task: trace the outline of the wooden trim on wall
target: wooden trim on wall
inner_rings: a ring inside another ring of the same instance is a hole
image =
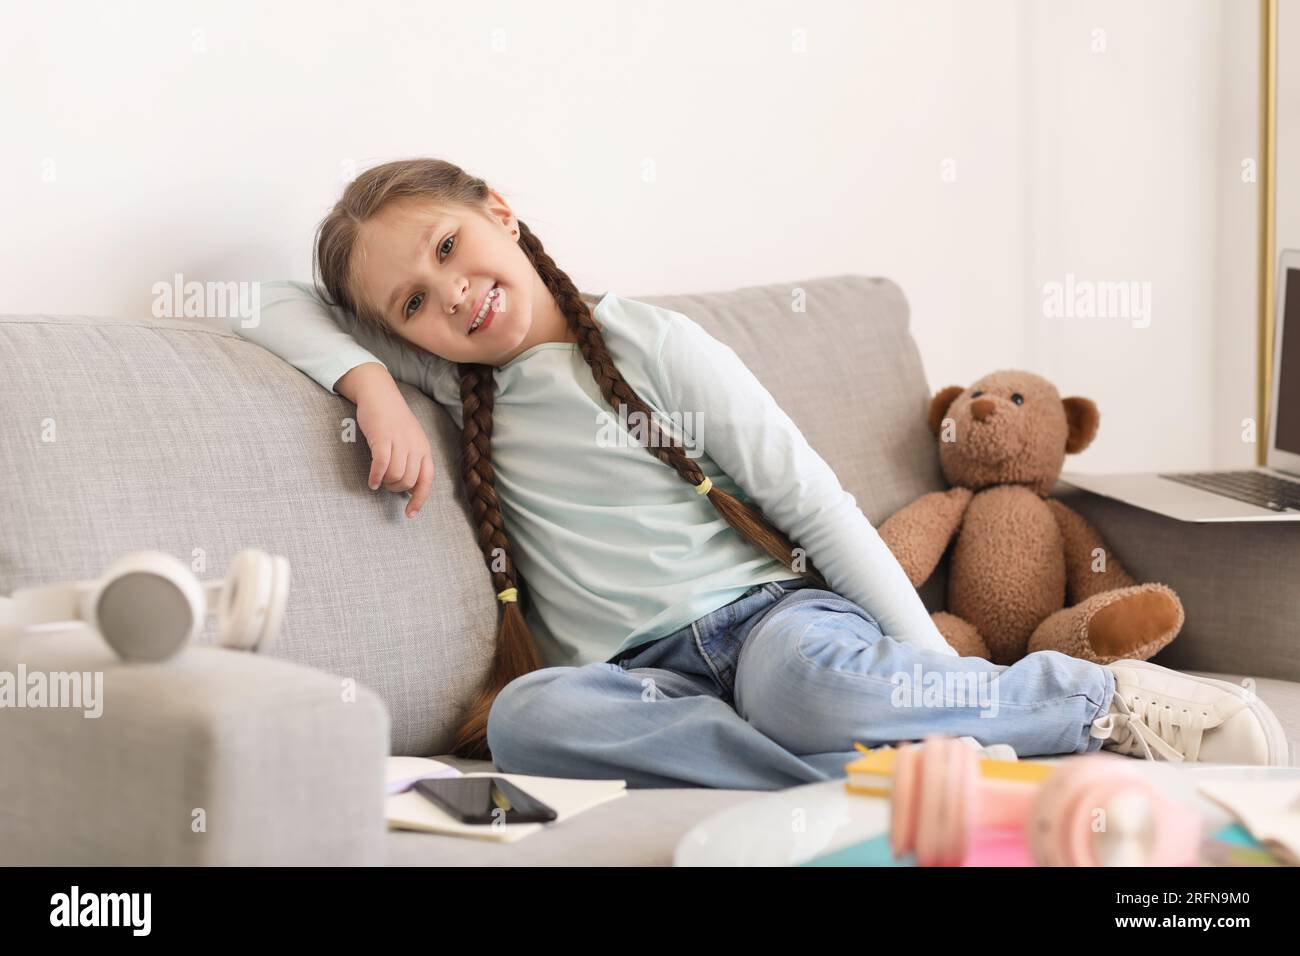
[[[1265,466],[1269,431],[1268,400],[1271,389],[1276,262],[1275,241],[1276,178],[1277,44],[1278,0],[1261,0],[1260,14],[1261,72],[1260,170],[1259,305],[1257,351],[1257,399],[1256,432],[1257,466]]]

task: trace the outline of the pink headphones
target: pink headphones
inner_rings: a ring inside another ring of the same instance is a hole
[[[890,843],[895,858],[914,851],[919,866],[958,866],[968,857],[976,827],[1022,827],[1035,863],[1047,866],[1188,866],[1197,864],[1201,824],[1198,812],[1166,796],[1134,768],[1129,758],[1097,752],[1066,759],[1039,784],[981,777],[980,756],[958,738],[930,735],[918,746],[905,744],[896,751],[891,792]]]

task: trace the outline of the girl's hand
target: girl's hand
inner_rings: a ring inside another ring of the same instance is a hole
[[[390,390],[375,390],[361,394],[357,407],[357,422],[369,444],[373,460],[367,486],[376,491],[381,481],[387,490],[395,492],[412,491],[405,513],[408,518],[414,517],[427,500],[433,477],[432,453],[429,441],[419,422],[395,386]]]

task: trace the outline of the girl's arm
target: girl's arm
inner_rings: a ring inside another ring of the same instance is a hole
[[[683,314],[673,311],[660,351],[658,373],[675,410],[700,416],[703,450],[787,536],[805,551],[836,592],[870,613],[887,637],[923,648],[957,656],[933,622],[899,562],[827,464],[734,351]]]
[[[354,376],[349,373],[367,363],[374,363],[388,372],[388,379],[408,383],[431,395],[432,375],[430,357],[396,337],[389,337],[362,324],[350,311],[328,305],[310,284],[288,280],[261,282],[259,312],[251,321],[235,317],[228,320],[231,328],[243,337],[267,349],[315,380],[323,388],[357,402],[356,388],[367,381],[384,381],[377,368]]]
[[[334,384],[333,391],[356,404],[360,404],[360,396],[375,392],[379,387],[396,383],[383,364],[377,361],[367,360],[344,373]]]
[[[432,366],[420,351],[361,324],[349,311],[327,305],[309,284],[290,281],[261,282],[258,313],[246,328],[243,318],[231,318],[228,323],[238,334],[272,352],[314,379],[322,387],[343,396],[357,405],[357,424],[369,445],[372,457],[368,486],[375,491],[381,483],[391,492],[412,492],[405,514],[413,518],[427,500],[433,477],[432,453],[427,436],[397,387],[394,377],[432,395]]]

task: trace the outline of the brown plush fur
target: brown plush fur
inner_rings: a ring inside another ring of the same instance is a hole
[[[1099,413],[1093,401],[1080,397],[1061,398],[1052,383],[1030,372],[1005,370],[986,375],[968,389],[949,385],[932,398],[928,423],[939,441],[940,465],[952,489],[922,496],[886,520],[878,530],[916,587],[926,581],[952,543],[946,611],[934,615],[936,626],[958,653],[1008,665],[1037,650],[1055,650],[1101,664],[1120,659],[1147,659],[1173,640],[1185,621],[1178,595],[1164,584],[1136,584],[1088,522],[1061,502],[1046,497],[1057,481],[1066,454],[1082,452],[1098,433]]]

